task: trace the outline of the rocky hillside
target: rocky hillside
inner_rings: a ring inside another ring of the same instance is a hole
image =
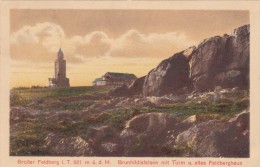
[[[111,90],[111,87],[85,87],[62,89],[50,89],[46,88],[32,89],[17,89],[11,90],[10,133],[10,156],[30,156],[34,155],[49,156],[102,156],[153,157],[249,157],[249,136],[250,132],[249,123],[249,24],[236,29],[231,35],[218,36],[207,39],[196,47],[191,47],[186,50],[182,51],[163,61],[145,76],[137,79],[130,87],[124,86]]]
[[[20,98],[11,106],[10,119],[10,155],[15,156],[30,156],[34,155],[49,156],[126,156],[195,157],[249,157],[249,95],[247,90],[242,90],[236,89],[223,89],[217,92],[197,93],[178,95],[170,95],[159,97],[152,96],[146,97],[141,96],[137,97],[120,97],[112,98],[106,94],[88,93],[84,95],[69,96],[56,95],[53,98],[49,93],[43,96],[27,100]]]
[[[244,89],[249,89],[249,42],[250,30],[249,24],[236,29],[230,35],[216,36],[205,40],[196,47],[194,46],[175,54],[171,57],[162,61],[157,67],[153,69],[144,77],[140,78],[128,88],[125,87],[110,93],[113,95],[120,96],[125,96],[141,94],[147,96],[160,96],[171,93],[177,94],[194,91],[201,92],[211,91],[217,88],[229,88],[238,87]]]

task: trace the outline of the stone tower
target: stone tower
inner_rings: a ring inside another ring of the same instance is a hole
[[[57,59],[55,61],[55,70],[54,68],[55,73],[54,78],[49,78],[49,87],[68,87],[70,86],[69,81],[69,80],[66,76],[66,60],[64,59],[64,55],[61,49],[60,48],[57,55]]]

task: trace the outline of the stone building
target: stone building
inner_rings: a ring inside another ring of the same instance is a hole
[[[57,55],[57,59],[55,61],[55,65],[54,72],[55,70],[54,78],[49,78],[49,87],[70,87],[69,80],[66,76],[66,60],[64,59],[64,55],[61,49],[60,48]]]
[[[132,84],[137,78],[134,74],[123,73],[107,72],[107,73],[102,76],[103,77],[97,78],[92,82],[93,86],[115,86],[126,85],[128,86]]]

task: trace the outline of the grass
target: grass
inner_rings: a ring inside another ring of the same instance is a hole
[[[173,116],[177,116],[182,119],[185,119],[189,117],[189,116],[196,115],[208,117],[208,119],[222,118],[229,118],[236,114],[241,112],[249,107],[249,100],[250,99],[247,98],[240,100],[231,104],[227,103],[219,103],[199,104],[186,104],[180,103],[163,105],[159,107],[153,108],[148,107],[136,108],[135,111],[137,113],[161,112],[170,114]]]
[[[108,87],[101,87],[85,86],[83,86],[81,87],[60,88],[32,88],[16,89],[12,89],[19,94],[22,99],[26,100],[30,100],[38,98],[60,98],[69,96],[70,97],[84,95],[84,94],[101,93],[109,91],[113,87],[106,86]]]
[[[11,133],[10,142],[11,147],[10,151],[10,155],[45,155],[47,151],[43,146],[44,146],[44,138],[47,134],[47,132],[45,128],[46,124],[40,121],[39,122],[35,122],[31,123],[27,122],[24,126],[16,127],[15,132],[9,132]]]
[[[84,95],[86,95],[96,93],[103,93],[107,92],[113,88],[108,86],[106,87],[100,87],[86,86],[85,87],[81,87],[59,88],[22,88],[12,89],[10,95],[10,105],[13,106],[20,106],[34,108],[32,109],[43,111],[51,111],[55,110],[56,111],[61,110],[59,111],[69,110],[76,111],[81,110],[93,104],[94,102],[95,101],[88,100],[84,100]]]

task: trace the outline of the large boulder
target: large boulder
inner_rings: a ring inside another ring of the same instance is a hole
[[[179,134],[176,139],[175,147],[177,151],[182,153],[182,156],[201,157],[249,157],[249,112],[242,112],[235,117],[231,119],[228,123],[214,120],[212,120],[198,124]]]
[[[205,91],[212,90],[217,86],[221,86],[223,88],[231,88],[233,87],[248,88],[249,84],[249,37],[250,33],[249,29],[249,25],[245,25],[234,30],[234,32],[230,35],[225,34],[223,37],[218,36],[207,39],[202,42],[189,57],[190,69],[190,76],[193,81],[194,89],[201,92]]]
[[[167,59],[162,61],[157,67],[149,72],[145,79],[143,89],[143,94],[146,96],[161,96],[166,94],[173,93],[181,89],[181,88],[188,87],[190,84],[189,72],[190,70],[188,58],[184,55],[183,56],[183,52],[180,52]]]
[[[120,141],[118,141],[118,137],[116,133],[116,132],[117,131],[109,126],[103,125],[101,126],[95,126],[89,127],[87,137],[90,144],[93,149],[93,153],[98,156],[118,156],[122,154],[122,150],[120,146]]]
[[[164,113],[148,113],[146,114],[142,114],[135,117],[130,120],[126,123],[126,129],[125,129],[134,131],[136,133],[140,133],[144,132],[148,133],[152,133],[153,136],[156,133],[160,134],[158,133],[164,132],[167,128],[172,127],[175,123],[176,125],[176,120],[171,115]]]
[[[180,121],[168,114],[164,113],[149,113],[138,115],[134,117],[126,123],[125,129],[120,133],[120,137],[122,141],[124,149],[124,156],[161,156],[165,155],[164,148],[167,132],[171,130],[178,122]]]
[[[227,131],[219,137],[224,139],[223,142],[226,143],[227,146],[226,147],[222,147],[221,148],[222,144],[219,145],[220,148],[222,153],[222,156],[229,157],[249,157],[249,124],[250,115],[248,111],[245,111],[239,114],[235,117],[229,120],[230,125]]]
[[[207,122],[201,123],[195,126],[193,126],[187,130],[179,134],[176,139],[176,149],[180,152],[182,152],[183,156],[200,157],[220,157],[221,155],[218,150],[218,146],[216,143],[216,135],[219,133],[223,133],[223,131],[227,129],[226,128],[222,123],[212,120]]]

